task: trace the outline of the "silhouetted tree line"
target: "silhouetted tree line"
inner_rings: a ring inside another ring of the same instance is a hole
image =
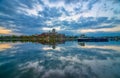
[[[78,38],[78,36],[66,36],[63,38],[59,38],[58,36],[54,36],[53,34],[53,36],[49,36],[49,39],[48,37],[44,37],[43,35],[43,37],[36,35],[28,35],[30,36],[24,35],[18,36],[14,35],[10,36],[2,36],[2,34],[0,37],[0,41],[48,41],[46,42],[51,41],[49,42],[57,41],[70,40],[68,41],[73,40],[77,40]],[[101,38],[109,38],[111,40],[120,40],[120,36],[104,36]],[[86,37],[89,38],[93,38],[91,37]]]
[[[11,36],[0,36],[0,41],[51,41],[49,42],[57,41],[70,40],[74,40],[78,38],[77,36],[65,36],[64,38],[60,38],[57,36],[49,36],[49,38],[47,37],[41,37],[37,35],[28,35],[30,36],[23,35],[19,36],[13,35]]]

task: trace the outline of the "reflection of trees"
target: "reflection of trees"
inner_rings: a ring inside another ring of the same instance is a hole
[[[59,44],[64,44],[65,42],[65,40],[52,40],[48,41],[44,40],[46,41],[38,41],[36,42],[44,45],[48,45],[52,46],[53,49],[55,49],[58,43]]]
[[[23,43],[27,42],[38,43],[45,45],[48,45],[51,46],[54,50],[58,44],[64,44],[66,40],[61,39],[57,39],[56,41],[56,39],[52,39],[46,40],[47,39],[44,39],[40,40],[0,40],[0,42],[10,42],[14,43],[19,42]]]
[[[85,46],[85,42],[78,42],[78,45],[83,46]]]

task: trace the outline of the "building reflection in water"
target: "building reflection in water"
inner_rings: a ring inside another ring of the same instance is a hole
[[[78,45],[83,46],[85,46],[85,42],[78,42]]]
[[[36,42],[44,45],[49,45],[49,46],[53,48],[51,49],[55,49],[58,44],[64,44],[66,42],[63,40],[59,41],[52,41],[48,42],[50,41],[46,42],[41,42],[43,41]]]
[[[48,46],[52,47],[52,49],[55,49],[58,44],[65,44],[66,41],[64,40],[54,40],[54,39],[51,41],[45,41],[47,40],[41,41],[40,40],[38,41],[39,40],[33,41],[18,41],[20,40],[16,41],[10,41],[7,43],[6,41],[2,41],[0,44],[0,50],[3,49],[1,50],[8,48],[12,48],[11,43],[13,44],[16,43],[20,42],[21,43],[31,42],[32,43],[38,43],[44,45],[50,45]]]

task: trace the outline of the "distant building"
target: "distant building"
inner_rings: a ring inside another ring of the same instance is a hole
[[[39,35],[38,34],[39,37],[48,39],[51,38],[56,38],[59,39],[57,38],[61,39],[65,38],[65,34],[63,34],[57,33],[55,29],[52,29],[52,31],[46,32]]]
[[[52,29],[52,33],[55,33],[56,32],[55,29]]]

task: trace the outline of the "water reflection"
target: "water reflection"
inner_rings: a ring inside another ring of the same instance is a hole
[[[112,44],[102,43],[101,45],[101,42],[97,43],[89,43],[91,42],[87,43],[83,42],[78,42],[78,46],[79,44],[81,48],[92,48],[90,49],[94,48],[105,49],[109,49],[113,50],[120,51],[120,45],[116,45],[119,44],[120,44],[120,42],[115,42],[118,44],[114,45],[112,43],[114,42],[109,42]]]
[[[16,43],[3,43],[6,44],[12,44],[13,46],[5,50],[1,50],[0,55],[0,78],[120,78],[120,74],[119,76],[120,70],[120,49],[117,47],[120,47],[120,42],[97,42],[99,43],[93,42],[79,43],[75,41],[65,41],[67,42],[55,43],[48,43],[32,42],[34,43],[29,42],[20,44]],[[55,48],[53,47],[54,45],[55,47]]]
[[[7,40],[9,41],[3,40],[1,41],[0,42],[2,43],[6,42],[10,43],[8,42],[15,43],[28,43],[28,42],[32,43],[36,43],[44,45],[49,45],[49,46],[53,48],[51,49],[55,49],[58,44],[65,44],[66,41],[64,40],[55,40],[51,41],[47,40],[49,41],[44,40],[46,41],[36,40],[35,41],[27,40],[29,41],[25,40],[27,41],[23,40],[17,40],[13,41]]]
[[[13,44],[9,43],[0,43],[0,51],[2,51],[13,47]]]

